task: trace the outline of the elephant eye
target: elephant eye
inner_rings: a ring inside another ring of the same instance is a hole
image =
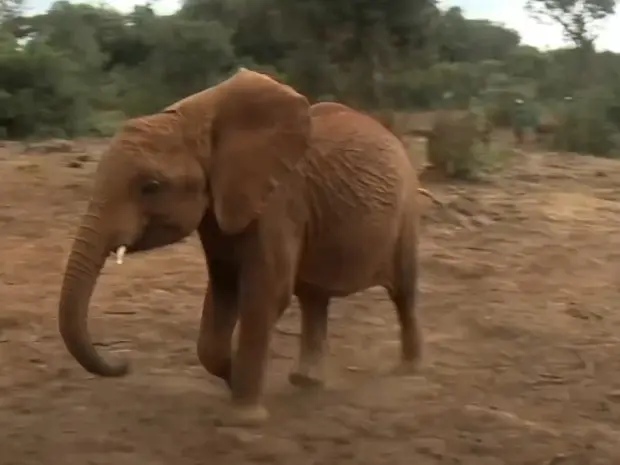
[[[150,180],[146,182],[141,186],[141,190],[142,194],[147,195],[152,195],[160,191],[161,187],[161,185],[160,181],[156,180]]]

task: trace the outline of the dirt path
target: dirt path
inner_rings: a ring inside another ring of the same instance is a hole
[[[227,392],[198,365],[194,345],[205,283],[204,262],[196,239],[106,269],[94,296],[91,330],[107,351],[130,352],[134,370],[126,379],[92,378],[71,359],[58,338],[55,314],[61,275],[75,225],[85,203],[92,161],[77,169],[66,166],[74,155],[11,155],[3,151],[0,162],[0,258],[0,465],[68,464],[137,465],[271,463],[293,465],[422,465],[431,464],[614,465],[620,462],[620,273],[620,162],[564,155],[531,155],[513,160],[514,167],[486,184],[463,187],[427,186],[461,212],[469,229],[436,219],[442,215],[434,210],[425,227],[421,305],[427,342],[426,366],[422,376],[401,379],[385,375],[398,356],[396,317],[383,292],[375,289],[334,303],[331,314],[329,387],[324,392],[302,393],[289,386],[285,378],[297,352],[295,336],[275,334],[266,395],[273,419],[263,429],[247,430],[214,427],[213,417],[227,399]],[[295,306],[285,316],[280,327],[295,332],[299,325]]]

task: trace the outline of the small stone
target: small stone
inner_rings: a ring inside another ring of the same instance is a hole
[[[615,402],[620,402],[620,389],[619,389],[608,392],[607,395],[608,399]]]
[[[83,167],[83,163],[77,160],[72,160],[67,163],[67,167],[72,168],[81,168]]]

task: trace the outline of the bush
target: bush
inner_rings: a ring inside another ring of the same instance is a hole
[[[467,111],[443,111],[438,113],[435,119],[434,124],[428,137],[428,160],[434,169],[441,172],[449,177],[461,179],[472,179],[477,177],[486,164],[489,147],[485,137],[489,127],[488,121],[485,116],[469,110]]]
[[[610,156],[615,154],[619,148],[617,142],[619,138],[618,130],[613,121],[608,120],[608,111],[611,99],[604,92],[591,91],[576,95],[574,99],[565,103],[564,108],[560,110],[560,116],[553,136],[552,143],[553,148],[557,150],[591,154],[601,156]]]
[[[122,111],[109,111],[103,112],[95,114],[91,119],[90,124],[90,134],[94,136],[107,137],[112,136],[126,119],[126,117]]]

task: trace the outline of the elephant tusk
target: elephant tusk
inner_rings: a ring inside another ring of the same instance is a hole
[[[118,247],[118,249],[116,251],[116,263],[120,265],[121,264],[123,263],[124,256],[126,252],[127,248],[125,245]]]

